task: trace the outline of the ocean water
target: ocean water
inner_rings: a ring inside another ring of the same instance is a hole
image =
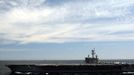
[[[11,70],[5,65],[12,64],[84,64],[85,63],[84,60],[26,60],[28,61],[24,60],[26,61],[23,60],[19,61],[21,60],[17,61],[0,61],[0,75],[11,75]],[[130,59],[128,60],[100,60],[100,62],[105,63],[113,63],[117,62],[121,63],[134,64],[134,59]]]

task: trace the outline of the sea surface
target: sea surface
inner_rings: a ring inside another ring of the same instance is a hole
[[[84,64],[85,63],[84,60],[13,60],[15,61],[11,60],[1,60],[0,63],[0,75],[10,75],[11,71],[6,65],[13,64]],[[125,63],[130,64],[134,64],[134,59],[126,59],[122,60],[100,60],[100,62],[105,63],[118,63],[127,64]]]

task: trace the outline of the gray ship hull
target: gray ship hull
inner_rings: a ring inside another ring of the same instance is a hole
[[[52,75],[67,75],[65,74],[70,75],[70,74],[74,75],[76,74],[85,75],[97,74],[106,75],[104,74],[113,75],[117,75],[130,74],[131,72],[131,75],[134,71],[134,64],[70,64],[72,65],[67,64],[61,65],[63,64],[59,65],[61,64],[58,65],[54,64],[44,64],[46,65],[42,64],[38,64],[33,65],[7,65],[12,71],[13,74],[18,74],[18,75],[20,74],[31,75],[29,74],[34,75],[49,75],[47,74]]]

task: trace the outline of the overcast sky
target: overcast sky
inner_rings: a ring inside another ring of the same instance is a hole
[[[107,58],[118,59],[133,59],[134,57],[133,52],[134,54],[134,0],[0,0],[0,56],[0,60],[13,60],[20,59],[18,60],[27,59],[43,59],[41,60],[48,59],[84,59],[85,56],[89,53],[91,49],[96,48],[97,53],[100,58],[109,59]]]

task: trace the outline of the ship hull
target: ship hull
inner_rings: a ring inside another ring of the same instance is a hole
[[[125,64],[91,64],[93,65],[89,64],[79,64],[75,65],[77,64],[67,65],[68,64],[64,65],[55,65],[57,64],[53,65],[55,64],[51,65],[38,65],[34,64],[36,65],[7,65],[12,71],[12,73],[16,74],[20,75],[18,74],[31,75],[29,74],[34,75],[42,75],[40,74],[47,75],[71,75],[69,74],[74,75],[76,74],[81,75],[87,75],[91,74],[89,75],[99,74],[103,75],[107,74],[116,75],[114,74],[119,75],[133,73],[134,71],[134,66],[132,63],[131,65]]]

